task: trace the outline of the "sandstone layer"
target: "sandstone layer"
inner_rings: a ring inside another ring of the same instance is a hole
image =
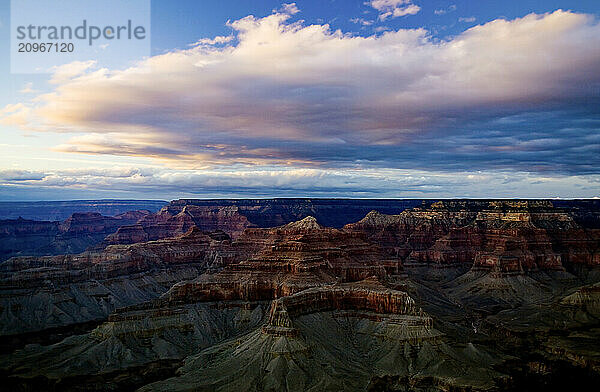
[[[382,245],[390,255],[398,256],[406,265],[424,263],[436,266],[466,263],[477,269],[493,270],[500,273],[520,273],[524,271],[573,269],[575,265],[600,266],[600,230],[581,226],[567,210],[554,208],[550,202],[516,201],[476,202],[438,202],[426,207],[407,210],[398,215],[389,216],[373,211],[357,223],[346,225],[345,230],[366,234],[369,239]]]
[[[195,277],[208,268],[220,266],[229,253],[219,251],[228,245],[229,237],[222,232],[204,233],[193,227],[185,234],[177,238],[131,245],[108,246],[103,252],[87,252],[77,255],[12,258],[0,264],[0,334],[5,335],[39,330],[105,318],[117,308],[149,300],[162,294],[177,282]]]
[[[281,226],[311,216],[315,217],[322,224],[339,228],[345,224],[361,218],[372,208],[377,208],[384,212],[399,212],[420,203],[416,200],[364,200],[308,199],[227,200],[198,200],[183,199],[173,201],[156,213],[149,216],[134,225],[121,228],[118,232],[107,238],[103,245],[116,244],[127,244],[171,237],[184,233],[193,225],[205,231],[221,230],[227,233],[233,238],[237,238],[246,228],[253,227],[267,228]]]
[[[448,391],[484,391],[565,390],[576,380],[581,391],[600,380],[597,342],[600,337],[598,230],[595,226],[593,205],[577,201],[577,214],[570,205],[557,207],[548,201],[454,201],[426,202],[391,216],[375,210],[356,223],[332,229],[311,215],[270,228],[260,227],[246,209],[263,203],[230,203],[215,209],[201,201],[174,201],[161,212],[142,218],[141,232],[134,228],[116,242],[136,242],[131,244],[105,244],[105,248],[69,256],[12,258],[0,264],[1,317],[4,334],[15,334],[19,326],[33,332],[95,319],[98,324],[51,344],[24,344],[0,357],[0,374],[11,389],[76,390],[83,384],[86,390],[200,391],[318,391],[325,390]],[[277,209],[269,219],[276,222],[282,209]],[[170,238],[148,240],[163,235]]]

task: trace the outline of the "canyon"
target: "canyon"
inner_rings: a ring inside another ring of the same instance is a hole
[[[556,201],[542,200],[339,200],[278,199],[272,200],[175,200],[155,212],[137,212],[109,219],[93,213],[78,213],[59,224],[20,222],[28,244],[35,243],[36,235],[55,238],[68,232],[75,239],[97,234],[93,243],[75,253],[14,256],[0,263],[0,373],[5,385],[15,390],[266,391],[362,390],[367,391],[496,391],[561,390],[577,384],[580,390],[592,389],[600,379],[600,204],[593,200]]]
[[[130,211],[111,217],[95,212],[74,213],[63,221],[37,221],[20,218],[9,220],[0,220],[0,260],[4,260],[14,256],[37,256],[80,253],[90,247],[103,241],[106,236],[115,232],[119,227],[136,223],[145,216],[151,214],[149,210],[140,210],[136,211]]]

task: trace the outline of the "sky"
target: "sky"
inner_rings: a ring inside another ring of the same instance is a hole
[[[587,198],[600,197],[600,2],[593,0],[448,1],[400,0],[243,1],[151,1],[151,54],[129,62],[104,64],[91,59],[56,68],[47,74],[12,74],[10,67],[10,1],[0,0],[0,181],[0,201],[118,198],[135,199],[295,197],[411,198]]]

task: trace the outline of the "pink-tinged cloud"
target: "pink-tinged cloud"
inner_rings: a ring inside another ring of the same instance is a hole
[[[600,24],[592,16],[562,11],[541,15],[532,14],[513,20],[497,20],[472,28],[449,40],[435,41],[424,29],[391,31],[366,38],[331,30],[328,25],[308,25],[288,22],[294,6],[260,19],[251,15],[230,23],[234,37],[201,38],[196,46],[152,57],[127,70],[97,69],[93,63],[78,63],[57,70],[52,80],[55,90],[26,102],[5,107],[0,113],[0,121],[30,130],[76,134],[70,142],[56,147],[61,151],[113,155],[147,156],[183,165],[260,164],[337,166],[374,165],[381,167],[432,167],[454,170],[486,168],[590,173],[599,170],[593,159],[584,166],[579,151],[598,147],[597,130],[579,122],[598,113],[600,74]],[[503,121],[512,116],[528,115],[550,118],[544,112],[565,113],[556,132],[567,150],[546,141],[552,137],[540,129],[534,132],[524,123]],[[383,10],[390,4],[405,6],[408,2],[381,0],[370,4]]]

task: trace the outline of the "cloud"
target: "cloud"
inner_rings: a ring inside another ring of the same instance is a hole
[[[188,45],[190,46],[201,46],[206,45],[210,46],[215,45],[225,44],[232,41],[235,38],[232,36],[217,36],[213,38],[203,38],[199,40],[195,43],[193,44]]]
[[[0,122],[32,131],[72,133],[71,139],[53,148],[62,152],[151,158],[175,170],[229,166],[321,169],[362,168],[426,170],[448,172],[508,170],[555,175],[592,175],[600,173],[600,98],[598,94],[600,58],[600,26],[594,17],[560,10],[550,14],[533,14],[513,20],[497,20],[474,27],[446,41],[435,40],[423,29],[389,31],[368,37],[353,36],[325,25],[291,22],[289,13],[278,12],[262,18],[249,16],[230,23],[234,38],[211,46],[221,38],[209,38],[204,44],[155,56],[124,70],[99,69],[93,62],[75,63],[56,70],[52,79],[55,89],[25,102],[9,105],[0,111]]]
[[[353,23],[362,25],[363,26],[369,26],[373,24],[375,22],[372,20],[366,20],[363,18],[353,18],[349,20],[349,21]]]
[[[30,118],[31,108],[21,102],[16,104],[9,104],[0,110],[0,124],[8,126],[15,126],[23,128],[27,128],[31,126]]]
[[[470,23],[476,21],[476,17],[459,17],[459,22]]]
[[[290,15],[294,15],[300,12],[295,2],[293,3],[284,3],[281,8],[280,11],[282,13]]]
[[[92,60],[86,61],[76,61],[66,64],[60,66],[54,67],[53,72],[53,76],[49,82],[55,84],[60,84],[65,83],[84,74],[88,70],[96,65],[96,61]]]
[[[386,26],[378,26],[374,28],[375,33],[376,32],[380,32],[389,31],[392,29],[390,27]]]
[[[414,15],[418,13],[421,9],[419,6],[412,3],[412,0],[372,0],[364,4],[366,4],[379,11],[380,11],[379,20],[384,21],[389,18],[394,18],[402,16],[410,15]]]
[[[45,173],[26,170],[0,170],[0,181],[3,182],[18,183],[26,181],[40,181],[44,179]]]
[[[437,15],[444,15],[444,14],[456,11],[457,7],[455,4],[449,6],[445,9],[438,9],[434,10],[434,14]]]
[[[21,90],[19,90],[19,93],[26,94],[31,94],[39,92],[38,90],[34,90],[33,87],[33,83],[31,82],[27,82]]]
[[[86,168],[41,172],[10,170],[0,170],[0,200],[12,200],[38,194],[45,198],[58,198],[66,192],[74,193],[87,198],[96,198],[103,195],[137,198],[146,197],[151,194],[153,198],[172,199],[182,197],[297,197],[342,196],[392,198],[413,197],[417,198],[452,197],[489,197],[490,193],[497,197],[592,197],[598,194],[596,184],[600,177],[553,177],[535,176],[525,173],[501,172],[481,172],[452,174],[428,171],[378,170],[282,169],[277,168],[212,170],[168,170],[153,168],[117,167],[109,169]]]
[[[7,104],[1,111],[0,109],[0,114],[4,115],[8,115],[13,114],[22,110],[27,107],[22,103],[18,103],[16,104]]]

